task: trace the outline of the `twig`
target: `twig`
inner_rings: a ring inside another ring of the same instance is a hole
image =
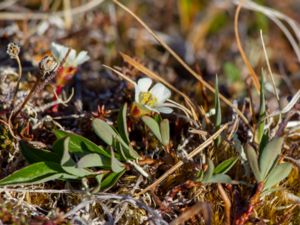
[[[212,212],[211,207],[209,203],[201,202],[199,202],[194,205],[181,214],[181,215],[170,223],[170,225],[176,225],[185,224],[186,221],[194,217],[198,214],[200,213],[202,216],[204,220],[206,225],[210,225],[212,222]]]
[[[225,214],[226,221],[226,225],[230,225],[231,223],[231,202],[222,185],[223,184],[218,183],[218,185],[217,183],[218,189],[224,202]]]
[[[193,158],[193,157],[197,155],[204,149],[208,146],[227,128],[228,124],[225,124],[216,132],[203,143],[196,148],[191,152],[188,154],[187,158],[188,160]],[[141,195],[147,192],[148,191],[153,189],[174,172],[184,164],[184,162],[183,161],[179,161],[154,182],[150,185],[140,192],[139,191],[138,195]]]

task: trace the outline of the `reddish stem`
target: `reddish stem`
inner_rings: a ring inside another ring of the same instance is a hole
[[[246,223],[249,219],[249,218],[253,212],[255,205],[258,203],[260,195],[263,190],[264,186],[263,182],[261,182],[257,185],[255,194],[251,197],[247,208],[239,217],[235,219],[234,224],[235,225],[242,225]]]

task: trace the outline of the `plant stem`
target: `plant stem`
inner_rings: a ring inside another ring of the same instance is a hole
[[[235,219],[234,224],[235,225],[244,225],[249,219],[249,218],[253,212],[255,206],[258,202],[260,197],[260,195],[264,188],[264,184],[265,183],[261,182],[257,185],[255,194],[251,197],[247,208],[239,217]]]
[[[41,78],[39,77],[34,84],[34,85],[31,89],[29,93],[21,105],[18,109],[13,115],[12,117],[12,121],[13,121],[25,106],[32,96],[39,84],[41,80]]]
[[[17,55],[16,60],[18,64],[18,79],[16,87],[14,92],[13,99],[11,104],[11,108],[13,108],[15,104],[16,99],[19,88],[20,83],[22,74],[22,69],[21,62],[19,56],[18,57]]]

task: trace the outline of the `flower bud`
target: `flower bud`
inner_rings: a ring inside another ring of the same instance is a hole
[[[58,62],[51,56],[47,56],[43,57],[39,64],[40,73],[41,73],[43,79],[46,75],[47,75],[51,74],[56,71],[56,70],[58,67]]]
[[[12,42],[10,44],[9,42],[7,49],[7,53],[10,57],[10,58],[14,59],[12,58],[17,58],[20,52],[20,47],[16,44]]]

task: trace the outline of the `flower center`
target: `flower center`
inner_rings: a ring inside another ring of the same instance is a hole
[[[157,102],[157,98],[154,96],[149,92],[141,92],[139,95],[139,103],[143,104],[144,105],[148,105],[146,106],[153,107]]]

